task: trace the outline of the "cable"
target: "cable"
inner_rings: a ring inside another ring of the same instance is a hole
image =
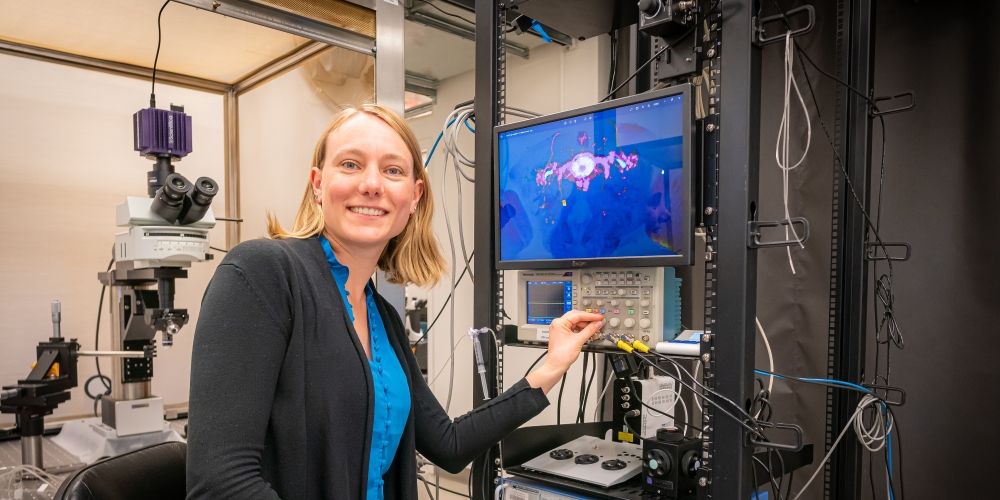
[[[522,378],[526,377],[537,364],[540,360],[548,354],[548,350],[544,350],[541,354],[529,367]]]
[[[452,297],[452,294],[449,294],[446,298],[444,302],[433,320],[425,331],[422,337],[413,343],[411,344],[411,348],[423,340],[426,339],[431,329],[436,323],[439,318],[444,311]],[[463,269],[463,273],[459,277],[459,278],[456,282],[456,286],[460,283],[466,272]],[[470,253],[470,259],[474,255],[474,251]]]
[[[587,353],[583,353],[583,366],[581,372],[581,383],[579,391],[578,404],[578,409],[575,421],[575,423],[582,423],[583,417],[583,405],[585,404],[586,394],[587,369],[589,358]]]
[[[445,362],[446,364],[453,360],[454,353],[457,348],[458,344],[459,344],[468,336],[462,335],[459,339],[453,346],[451,354]],[[436,374],[434,378],[430,381],[431,382],[427,385],[432,386],[439,377],[446,367],[442,367]]]
[[[155,86],[158,57],[160,51],[162,30],[161,27],[161,19],[162,13],[167,5],[172,1],[170,0],[166,0],[159,11],[157,18],[157,47],[152,70],[152,74],[150,102],[150,107],[155,109]]]
[[[467,19],[465,17],[452,13],[446,11],[433,4],[428,1],[424,0],[416,0],[425,4],[442,13],[443,14],[459,19],[474,26],[475,26],[475,22]]]
[[[418,475],[417,474],[417,479],[421,481],[424,485],[427,493],[430,499],[431,500],[436,500],[436,498],[431,491],[429,483],[422,476]],[[436,485],[437,488],[440,488],[440,485]]]
[[[212,246],[208,247],[213,250],[218,251],[224,253],[228,253],[228,250],[226,250]]]
[[[869,394],[862,398],[858,405],[856,410],[833,443],[830,449],[822,461],[818,465],[810,478],[795,497],[791,500],[797,500],[805,492],[829,459],[841,440],[849,429],[854,425],[855,420],[867,409],[872,405],[876,404],[880,404],[885,407],[884,403],[882,403],[873,395]]]
[[[462,497],[466,498],[470,498],[470,495],[458,492],[444,487],[438,486],[439,489],[446,492]],[[417,476],[418,480],[424,482],[425,486],[429,484],[429,481],[421,475],[419,473]],[[433,496],[430,498],[434,498]]]
[[[104,298],[107,286],[106,284],[102,284],[101,294],[100,296],[95,331],[95,350],[100,350],[99,343],[100,325],[103,307]],[[95,356],[95,363],[98,377],[106,389],[105,395],[111,393],[111,380],[102,374],[99,361],[100,357]],[[114,263],[114,257],[109,262],[109,263],[105,272],[109,272]],[[99,397],[94,397],[95,403],[95,409],[96,407],[96,402]],[[84,391],[90,396],[87,390]]]
[[[802,164],[808,152],[811,142],[811,123],[808,111],[801,94],[793,73],[793,56],[795,46],[792,41],[791,31],[786,33],[784,63],[784,97],[782,117],[779,127],[775,153],[775,158],[778,166],[782,171],[784,217],[789,223],[784,227],[786,241],[790,229],[800,248],[805,248],[792,223],[788,206],[789,195],[788,194],[789,172]],[[801,157],[794,165],[789,166],[789,151],[791,95],[791,89],[794,89],[806,117],[807,131],[807,142]],[[796,274],[790,251],[791,247],[787,245],[786,249],[792,273]]]
[[[560,385],[560,388],[558,393],[557,404],[557,425],[561,425],[561,412],[562,398],[566,380],[566,374],[564,371]]]
[[[769,360],[769,370],[772,374],[769,377],[769,383],[767,388],[768,394],[772,393],[774,376],[773,374],[774,370],[774,361],[772,351],[766,334],[758,318],[755,317],[756,325],[764,341]]]
[[[585,394],[579,418],[581,423],[585,423],[585,418],[587,402],[589,398],[590,391],[596,374],[597,361],[596,360],[597,353],[591,353],[592,359],[592,365],[591,374],[584,393]],[[606,361],[606,357],[602,359]]]
[[[678,401],[681,402],[684,412],[685,417],[684,419],[685,425],[689,420],[689,414],[688,409],[684,400],[680,398],[677,389],[673,388],[669,388],[665,389],[662,389],[655,391],[647,397],[647,401],[641,401],[642,406],[649,408],[653,408],[648,403],[652,402],[653,397],[660,392],[670,391],[674,391],[675,398],[673,403],[668,410],[672,411]]]
[[[610,385],[615,376],[614,373],[610,374],[606,383],[600,395],[596,401],[602,401],[607,389]],[[595,407],[595,409],[593,421],[596,422],[601,418],[600,413],[601,407]]]
[[[613,88],[616,76],[618,60],[619,30],[612,30],[611,37],[611,65],[609,77],[608,88],[609,89]]]
[[[692,27],[673,41],[662,48],[654,54],[644,63],[627,77],[625,80],[612,90],[599,102],[604,102],[610,98],[629,82],[633,79],[654,60],[667,50],[680,42],[696,30]]]

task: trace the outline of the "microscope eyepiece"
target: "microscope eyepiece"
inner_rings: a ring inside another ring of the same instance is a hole
[[[200,177],[195,182],[193,188],[188,194],[189,201],[185,205],[189,205],[181,219],[181,225],[191,224],[202,219],[211,205],[212,200],[219,190],[218,185],[214,180],[208,177]]]
[[[184,200],[186,196],[192,189],[191,183],[179,173],[172,173],[166,179],[163,185],[156,193],[153,201],[151,205],[151,210],[172,225],[179,218],[184,207]]]

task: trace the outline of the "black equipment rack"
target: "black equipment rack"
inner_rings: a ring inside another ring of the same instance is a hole
[[[737,402],[750,401],[754,382],[757,246],[748,244],[748,230],[757,222],[761,51],[757,3],[751,0],[701,1],[708,10],[708,41],[698,41],[709,70],[709,106],[699,131],[703,153],[702,192],[696,194],[696,218],[707,234],[705,258],[705,341],[701,344],[705,385]],[[839,165],[834,165],[834,176],[831,279],[829,378],[861,382],[864,368],[867,287],[866,230],[863,217],[842,180]],[[475,158],[492,159],[494,127],[504,123],[506,75],[505,22],[510,0],[475,0],[476,42],[475,111],[476,118]],[[716,418],[713,406],[701,405],[705,434],[698,499],[750,498],[753,489],[751,452],[741,426],[729,418]],[[503,273],[495,268],[492,161],[478,162],[475,189],[475,271],[473,324],[489,325],[503,336]],[[874,80],[874,0],[837,0],[837,76],[869,96]],[[834,142],[867,209],[869,202],[872,120],[866,101],[838,86]],[[845,440],[828,463],[824,481],[825,498],[860,498],[862,452],[856,440]],[[491,499],[502,467],[500,444],[472,463],[472,499]],[[831,390],[828,394],[825,453],[857,405],[857,394]],[[495,397],[502,384],[503,355],[490,343],[484,343],[489,397]],[[567,439],[599,431],[597,423],[545,426],[549,436],[560,435],[554,429],[566,427]],[[473,406],[485,404],[478,376],[473,376]],[[807,445],[794,459],[801,466],[812,462],[812,445]],[[532,475],[512,465],[524,462],[505,452],[510,471],[523,477]],[[631,94],[645,90],[636,78],[627,88]],[[632,45],[633,57],[645,49]]]

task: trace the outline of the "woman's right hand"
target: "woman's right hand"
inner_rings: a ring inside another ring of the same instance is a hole
[[[542,366],[525,377],[532,387],[540,388],[546,393],[558,382],[569,368],[576,360],[581,352],[582,346],[588,340],[602,327],[604,316],[600,314],[573,310],[551,322],[549,330],[549,347],[545,362]]]

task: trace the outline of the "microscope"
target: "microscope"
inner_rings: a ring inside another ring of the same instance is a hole
[[[135,151],[156,163],[148,175],[147,198],[129,197],[116,208],[116,225],[127,229],[115,236],[113,268],[98,274],[99,281],[111,291],[109,298],[112,351],[84,351],[75,339],[64,339],[61,333],[61,307],[58,301],[52,303],[53,336],[36,347],[36,361],[27,377],[0,390],[0,412],[16,414],[23,463],[41,468],[44,416],[50,415],[59,404],[70,399],[70,390],[78,385],[77,364],[79,356],[112,357],[111,394],[101,398],[102,412],[100,426],[84,421],[66,423],[56,441],[68,433],[75,436],[57,442],[77,456],[112,456],[142,446],[180,438],[164,427],[162,398],[153,396],[151,388],[157,331],[166,350],[172,346],[174,337],[189,320],[187,310],[174,307],[175,281],[187,277],[186,268],[195,262],[210,260],[209,230],[217,224],[210,203],[218,191],[218,184],[209,177],[200,177],[193,183],[175,171],[174,164],[192,151],[192,120],[179,105],[168,110],[149,108],[140,110],[133,117]],[[88,443],[97,450],[73,449],[62,443]]]
[[[219,189],[215,181],[207,177],[201,177],[192,182],[177,172],[172,164],[192,152],[192,118],[184,113],[183,107],[171,105],[169,110],[150,108],[140,110],[133,116],[134,148],[142,156],[155,162],[152,170],[147,173],[147,198],[129,197],[116,208],[116,225],[128,229],[116,235],[114,250],[114,268],[98,275],[100,282],[108,287],[113,349],[128,352],[143,352],[156,347],[155,334],[160,331],[163,349],[173,346],[173,338],[189,320],[188,310],[176,308],[174,302],[176,280],[185,278],[192,263],[210,260],[209,231],[217,223],[210,206]],[[153,374],[152,357],[123,357],[113,361],[111,378],[112,394],[102,398],[102,423],[115,430],[118,437],[163,430],[163,399],[152,394],[151,381]]]

